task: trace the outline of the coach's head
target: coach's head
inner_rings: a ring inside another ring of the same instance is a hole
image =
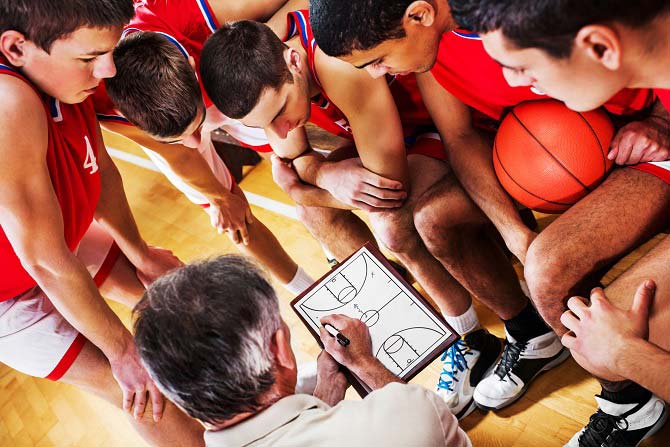
[[[280,316],[277,298],[273,289],[265,277],[251,262],[240,256],[227,255],[208,261],[199,262],[179,269],[154,282],[134,309],[135,342],[140,355],[148,371],[163,393],[191,416],[203,422],[211,428],[224,428],[250,416],[271,405],[281,398],[294,393],[297,373],[295,356],[291,348],[289,329]]]

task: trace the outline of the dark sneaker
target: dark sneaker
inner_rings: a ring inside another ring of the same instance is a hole
[[[656,396],[652,395],[646,402],[629,404],[619,404],[611,402],[599,396],[594,397],[598,403],[598,411],[591,416],[589,423],[568,442],[564,447],[636,447],[645,439],[649,438],[663,426],[668,417],[665,401]]]
[[[524,342],[518,342],[508,334],[506,343],[501,357],[492,374],[488,375],[477,385],[474,395],[474,399],[478,407],[487,410],[499,410],[513,403],[523,395],[533,379],[542,372],[553,368],[567,359],[570,355],[569,351],[563,347],[558,336],[553,331]]]
[[[482,328],[461,338],[442,354],[443,369],[440,375],[436,389],[436,393],[443,399],[458,419],[464,418],[474,410],[475,406],[473,395],[475,388],[479,382],[493,367],[502,349],[502,341]]]

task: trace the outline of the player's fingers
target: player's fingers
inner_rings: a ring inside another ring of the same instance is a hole
[[[395,190],[403,190],[403,185],[401,182],[383,177],[370,171],[366,170],[366,174],[364,178],[364,182],[375,187],[380,188]]]
[[[567,348],[571,350],[574,349],[577,340],[573,332],[568,332],[562,336],[561,341],[563,345]]]
[[[381,209],[385,209],[398,208],[404,203],[400,200],[383,200],[364,193],[359,199],[361,201],[365,203],[374,208]]]
[[[634,146],[632,151],[627,162],[630,165],[639,163],[643,158],[647,156],[651,149],[649,142],[645,139],[644,141],[640,141]]]
[[[570,311],[566,311],[561,315],[560,320],[563,325],[570,330],[578,334],[580,325],[580,320]]]
[[[245,217],[246,217],[246,221],[248,224],[252,224],[254,220],[253,215],[251,211],[250,207],[247,207]]]
[[[656,290],[656,285],[654,281],[650,280],[646,280],[643,284],[640,285],[636,291],[631,308],[631,311],[643,318],[647,320],[649,312]]]
[[[632,133],[626,133],[622,138],[620,142],[617,156],[615,160],[616,164],[622,165],[626,164],[630,156],[634,143],[634,138]]]
[[[249,245],[249,236],[247,226],[244,224],[239,227],[239,228],[237,232],[240,234],[241,240],[244,245]]]
[[[134,418],[138,421],[143,415],[146,407],[147,399],[147,393],[145,388],[137,388],[135,392],[134,409]]]
[[[573,312],[576,317],[581,319],[588,311],[588,307],[584,299],[580,297],[574,296],[569,299],[567,303],[568,309]]]
[[[402,190],[388,189],[379,187],[365,183],[363,183],[361,187],[361,192],[373,197],[386,201],[403,201],[406,197],[406,192]]]
[[[134,396],[134,392],[124,387],[122,388],[123,396],[123,407],[124,411],[129,412],[131,411],[133,404]]]
[[[149,396],[151,400],[152,408],[153,419],[155,422],[159,422],[163,416],[164,406],[165,402],[163,396],[157,388],[153,381],[147,384]]]
[[[227,232],[228,235],[231,240],[232,241],[236,244],[239,244],[241,240],[240,241],[240,237],[238,231],[232,229],[228,229]]]

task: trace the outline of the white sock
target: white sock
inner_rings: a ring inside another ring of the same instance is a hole
[[[288,283],[284,285],[287,290],[297,296],[314,283],[314,279],[312,279],[299,265],[298,268],[292,280]]]
[[[464,314],[457,316],[451,316],[445,315],[444,317],[446,321],[458,334],[462,336],[467,334],[478,328],[480,324],[477,314],[472,303],[468,309]]]

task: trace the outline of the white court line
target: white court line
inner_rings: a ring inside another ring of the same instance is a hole
[[[280,202],[248,191],[244,191],[249,203],[253,205],[294,220],[299,220],[294,206],[288,205]],[[112,157],[155,172],[161,172],[151,160],[114,148],[107,146],[108,152]]]

